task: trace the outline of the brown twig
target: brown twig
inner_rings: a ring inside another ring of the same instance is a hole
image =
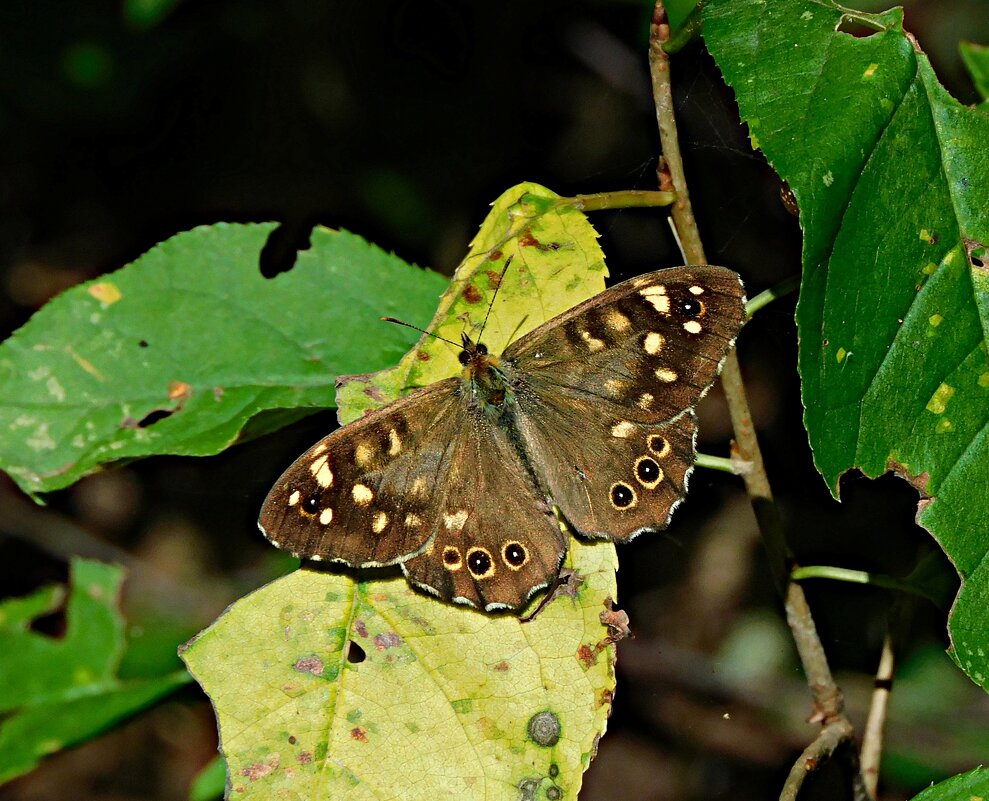
[[[867,720],[864,728],[861,755],[862,775],[869,795],[874,798],[877,790],[879,769],[886,715],[895,666],[895,659],[891,635],[887,634],[884,640]]]
[[[782,797],[794,797],[808,772],[806,767],[818,764],[807,760],[818,756],[823,760],[843,741],[853,737],[853,728],[844,713],[841,692],[834,681],[806,599],[800,586],[787,580],[788,555],[780,515],[774,501],[751,418],[737,357],[732,353],[726,361],[722,378],[734,431],[737,456],[751,465],[742,477],[769,554],[774,576],[783,594],[787,617],[814,699],[815,712],[812,718],[823,724],[821,735],[808,748],[790,774]],[[697,225],[693,215],[679,148],[672,97],[668,56],[663,47],[671,34],[662,0],[657,0],[651,28],[649,57],[657,119],[664,159],[660,166],[660,186],[665,189],[668,181],[678,195],[672,213],[688,263],[707,264]],[[856,798],[867,798],[856,764]]]

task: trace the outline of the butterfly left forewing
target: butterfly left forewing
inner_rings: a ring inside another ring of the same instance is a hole
[[[623,541],[645,530],[664,528],[672,510],[682,498],[694,459],[695,420],[692,409],[713,382],[744,318],[744,293],[736,273],[719,267],[684,267],[647,274],[618,285],[541,326],[506,349],[502,360],[517,388],[517,425],[530,457],[552,497],[570,523],[583,534]]]
[[[393,564],[422,550],[434,534],[437,517],[431,513],[431,500],[435,485],[449,472],[451,445],[456,440],[463,401],[457,393],[460,379],[448,379],[417,391],[338,430],[316,444],[292,464],[277,481],[263,504],[258,525],[273,544],[303,558],[362,567]]]

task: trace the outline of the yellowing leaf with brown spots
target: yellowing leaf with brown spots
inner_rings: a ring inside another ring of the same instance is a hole
[[[615,551],[609,543],[573,544],[568,562],[581,578],[574,596],[557,597],[529,624],[513,616],[493,616],[441,603],[413,591],[402,577],[356,583],[348,576],[300,569],[237,602],[185,650],[182,658],[214,702],[228,774],[228,797],[242,799],[489,799],[574,799],[608,717],[614,686],[614,647],[601,620],[606,598],[615,594]]]

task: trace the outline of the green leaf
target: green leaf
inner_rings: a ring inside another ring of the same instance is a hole
[[[239,601],[185,650],[182,658],[214,702],[234,798],[405,798],[574,799],[606,722],[614,687],[614,643],[601,617],[615,596],[616,555],[612,543],[593,544],[573,543],[566,563],[575,573],[573,597],[557,597],[529,624],[509,615],[492,616],[443,603],[413,591],[404,579],[379,571],[376,580],[355,581],[350,575],[300,570]],[[513,188],[497,201],[441,303],[431,330],[457,341],[462,330],[482,323],[495,286],[501,286],[484,337],[493,349],[602,289],[606,268],[588,220],[546,189],[530,184]],[[396,397],[402,387],[460,372],[452,347],[429,337],[394,370],[346,383],[340,391],[341,417],[352,418],[358,409]],[[502,281],[500,273],[510,255],[513,259]]]
[[[926,789],[914,797],[913,801],[973,801],[984,798],[989,794],[989,768],[979,767],[969,772],[958,775],[930,787]]]
[[[989,47],[969,42],[962,42],[958,45],[965,65],[971,76],[977,90],[984,101],[989,100]]]
[[[705,11],[705,39],[737,96],[753,140],[795,192],[804,230],[803,281],[797,315],[800,338],[799,359],[806,423],[818,468],[836,493],[841,473],[856,467],[872,477],[891,469],[909,478],[925,497],[918,516],[951,558],[964,580],[950,623],[955,659],[983,687],[989,674],[989,628],[984,623],[989,597],[989,536],[989,356],[989,277],[982,243],[989,241],[989,115],[960,105],[939,85],[928,61],[902,30],[902,9],[875,15],[858,14],[821,0],[739,1],[712,0]],[[850,21],[874,32],[858,38],[840,29]]]
[[[46,306],[0,347],[0,465],[30,494],[65,487],[108,462],[157,454],[207,455],[217,453],[236,441],[251,418],[253,436],[285,424],[285,416],[268,410],[307,410],[332,406],[335,377],[343,373],[393,364],[415,338],[412,331],[380,322],[381,314],[400,313],[412,323],[425,323],[445,282],[439,275],[410,266],[349,233],[315,229],[310,249],[300,253],[294,269],[267,280],[259,272],[258,255],[274,225],[216,225],[176,235],[113,274],[71,289]]]
[[[43,756],[89,738],[117,721],[136,712],[190,679],[184,671],[147,679],[122,681],[115,675],[124,647],[124,622],[117,608],[122,572],[118,567],[76,558],[71,565],[71,587],[66,606],[66,632],[59,640],[30,631],[30,624],[36,618],[57,611],[65,595],[62,587],[46,587],[27,597],[4,601],[0,607],[0,713],[4,716],[0,728],[0,783],[34,768]]]
[[[217,755],[196,775],[191,785],[189,795],[189,801],[210,801],[222,797],[226,787],[227,777],[225,761]]]

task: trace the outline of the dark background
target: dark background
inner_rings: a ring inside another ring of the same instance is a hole
[[[492,200],[512,184],[532,179],[562,194],[654,187],[658,145],[645,56],[651,6],[642,2],[302,2],[179,2],[153,15],[154,3],[7,1],[0,8],[0,327],[6,336],[60,290],[123,265],[173,233],[213,221],[279,221],[284,223],[265,254],[267,268],[286,269],[314,223],[349,229],[410,261],[452,273]],[[740,482],[700,470],[668,534],[621,548],[620,595],[638,638],[621,646],[616,710],[581,799],[760,798],[775,796],[790,764],[816,730],[802,722],[811,713]],[[67,557],[82,552],[128,565],[127,612],[145,634],[144,667],[171,664],[175,646],[213,619],[227,603],[294,566],[265,544],[253,524],[261,501],[282,468],[335,423],[325,412],[285,432],[208,459],[159,458],[92,477],[34,507],[0,476],[0,595],[17,595],[66,576]],[[740,352],[772,480],[799,560],[905,575],[926,554],[949,579],[951,568],[912,521],[917,494],[899,480],[847,478],[839,507],[814,471],[801,424],[792,297],[763,310],[741,337]],[[675,96],[692,195],[709,258],[741,272],[751,295],[800,271],[800,230],[780,201],[778,179],[749,145],[730,96],[704,49],[695,44],[674,59]],[[48,760],[39,771],[0,790],[4,799],[55,798],[65,786],[84,799],[178,799],[216,747],[212,713],[201,694],[191,688],[101,739]],[[807,588],[834,668],[840,670],[858,726],[894,597],[877,589],[815,583]],[[977,100],[957,57],[957,39],[989,40],[982,0],[908,3],[907,21],[947,85],[964,103]],[[952,709],[920,739],[909,714],[891,723],[888,790],[896,798],[979,761],[951,739]],[[614,278],[680,263],[662,212],[630,210],[594,215]],[[944,656],[943,612],[923,603],[906,616],[904,660],[937,665],[922,692],[938,693],[958,679]],[[717,392],[701,407],[704,451],[725,454],[729,428]],[[961,680],[965,709],[989,720],[984,695]],[[38,627],[58,635],[58,616]]]

